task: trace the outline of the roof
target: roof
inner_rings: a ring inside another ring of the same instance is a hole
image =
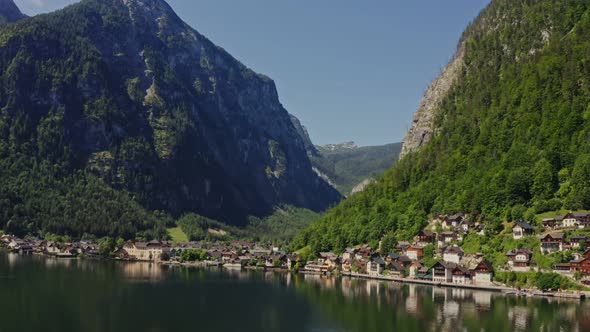
[[[418,235],[423,234],[425,236],[434,236],[434,232],[429,230],[423,230],[419,232]]]
[[[470,273],[469,270],[459,265],[456,265],[456,267],[452,269],[455,271],[459,271],[463,273],[464,274],[468,274]]]
[[[464,216],[461,214],[453,214],[455,215],[448,216],[447,219],[448,220],[454,221],[455,220],[462,219]]]
[[[390,252],[389,255],[390,258],[394,260],[399,258],[400,257],[399,254],[398,254],[394,252]]]
[[[534,228],[529,224],[525,222],[521,221],[520,222],[516,222],[518,223],[514,227],[519,226],[524,229],[533,230]]]
[[[371,259],[371,261],[380,265],[385,265],[385,261],[380,257],[375,257]]]
[[[547,238],[549,236],[554,239],[564,239],[565,236],[564,233],[550,233],[543,236],[542,235],[541,239]]]
[[[532,255],[534,253],[530,250],[525,248],[520,248],[522,249],[512,249],[508,251],[507,255],[509,256],[513,255],[522,254]]]
[[[449,246],[444,249],[444,253],[447,254],[447,253],[452,254],[464,254],[463,250],[459,247],[453,246]]]
[[[410,262],[412,261],[409,257],[404,255],[405,256],[400,256],[397,260],[400,262]]]
[[[493,267],[491,263],[490,262],[486,260],[482,260],[481,263],[480,261],[476,267],[477,268],[481,266],[481,267],[485,267],[487,269],[491,271],[493,271]]]
[[[390,263],[389,267],[392,268],[397,271],[404,271],[405,269],[405,268],[402,263],[397,262],[394,262]]]

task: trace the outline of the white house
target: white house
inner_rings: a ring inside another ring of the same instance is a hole
[[[376,276],[381,275],[385,268],[386,263],[385,262],[382,258],[378,257],[374,257],[367,262],[367,273],[372,276]]]
[[[473,281],[477,284],[488,285],[492,283],[494,274],[493,266],[487,260],[482,260],[473,270],[473,276],[474,274]]]
[[[449,283],[453,281],[453,271],[457,266],[457,264],[448,262],[437,262],[432,268],[432,274],[433,282],[438,283]]]
[[[518,222],[513,228],[513,237],[516,241],[517,240],[524,238],[525,236],[529,236],[533,234],[534,232],[534,228],[529,224],[525,222]]]
[[[464,254],[463,250],[459,247],[455,246],[449,246],[444,249],[443,254],[443,259],[445,262],[449,262],[457,264],[459,264]]]
[[[166,245],[159,241],[151,241],[149,242],[128,242],[124,245],[123,249],[128,253],[130,257],[139,260],[151,261],[155,261],[159,260],[164,252],[170,252],[170,247]]]

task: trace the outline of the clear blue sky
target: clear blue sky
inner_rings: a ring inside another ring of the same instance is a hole
[[[362,145],[375,145],[400,141],[411,124],[412,115],[427,87],[453,55],[458,40],[463,30],[490,0],[376,0],[372,1],[338,0],[167,0],[185,21],[254,70],[269,76],[276,81],[281,101],[287,110],[301,119],[316,144],[336,143],[353,140]],[[14,0],[24,12],[29,15],[55,10],[76,0]]]

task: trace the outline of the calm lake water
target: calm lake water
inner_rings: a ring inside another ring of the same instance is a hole
[[[257,331],[341,331],[345,332],[406,331],[590,331],[590,302],[509,297],[494,293],[445,288],[435,288],[375,281],[340,279],[253,272],[238,272],[167,267],[146,263],[127,263],[81,260],[57,260],[40,257],[0,254],[0,331],[126,331]]]

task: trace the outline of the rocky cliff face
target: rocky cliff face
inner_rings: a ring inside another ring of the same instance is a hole
[[[464,46],[461,45],[456,54],[448,65],[444,69],[440,75],[431,83],[414,115],[412,125],[404,139],[400,159],[408,154],[416,151],[432,139],[435,134],[434,121],[435,115],[438,108],[444,100],[451,89],[454,83],[460,76],[464,67],[464,59],[465,53]]]
[[[28,16],[24,15],[16,5],[13,0],[0,0],[0,24],[7,23],[12,23],[20,20]]]
[[[313,156],[318,154],[318,150],[317,149],[313,143],[309,135],[308,131],[306,127],[302,125],[301,121],[296,117],[293,115],[291,115],[291,120],[293,125],[297,131],[304,143],[305,147],[307,151],[310,156]]]
[[[2,30],[0,40],[0,71],[3,75],[0,87],[1,123],[6,129],[4,139],[8,140],[12,129],[25,117],[28,130],[20,140],[34,147],[30,152],[56,163],[67,164],[70,172],[81,169],[96,173],[115,188],[135,193],[140,202],[152,209],[161,209],[176,214],[191,211],[232,223],[242,223],[248,215],[265,215],[277,204],[290,204],[319,211],[337,202],[341,196],[313,172],[303,140],[279,100],[275,85],[272,80],[249,69],[182,21],[163,0],[86,0],[53,14],[40,16]]]

